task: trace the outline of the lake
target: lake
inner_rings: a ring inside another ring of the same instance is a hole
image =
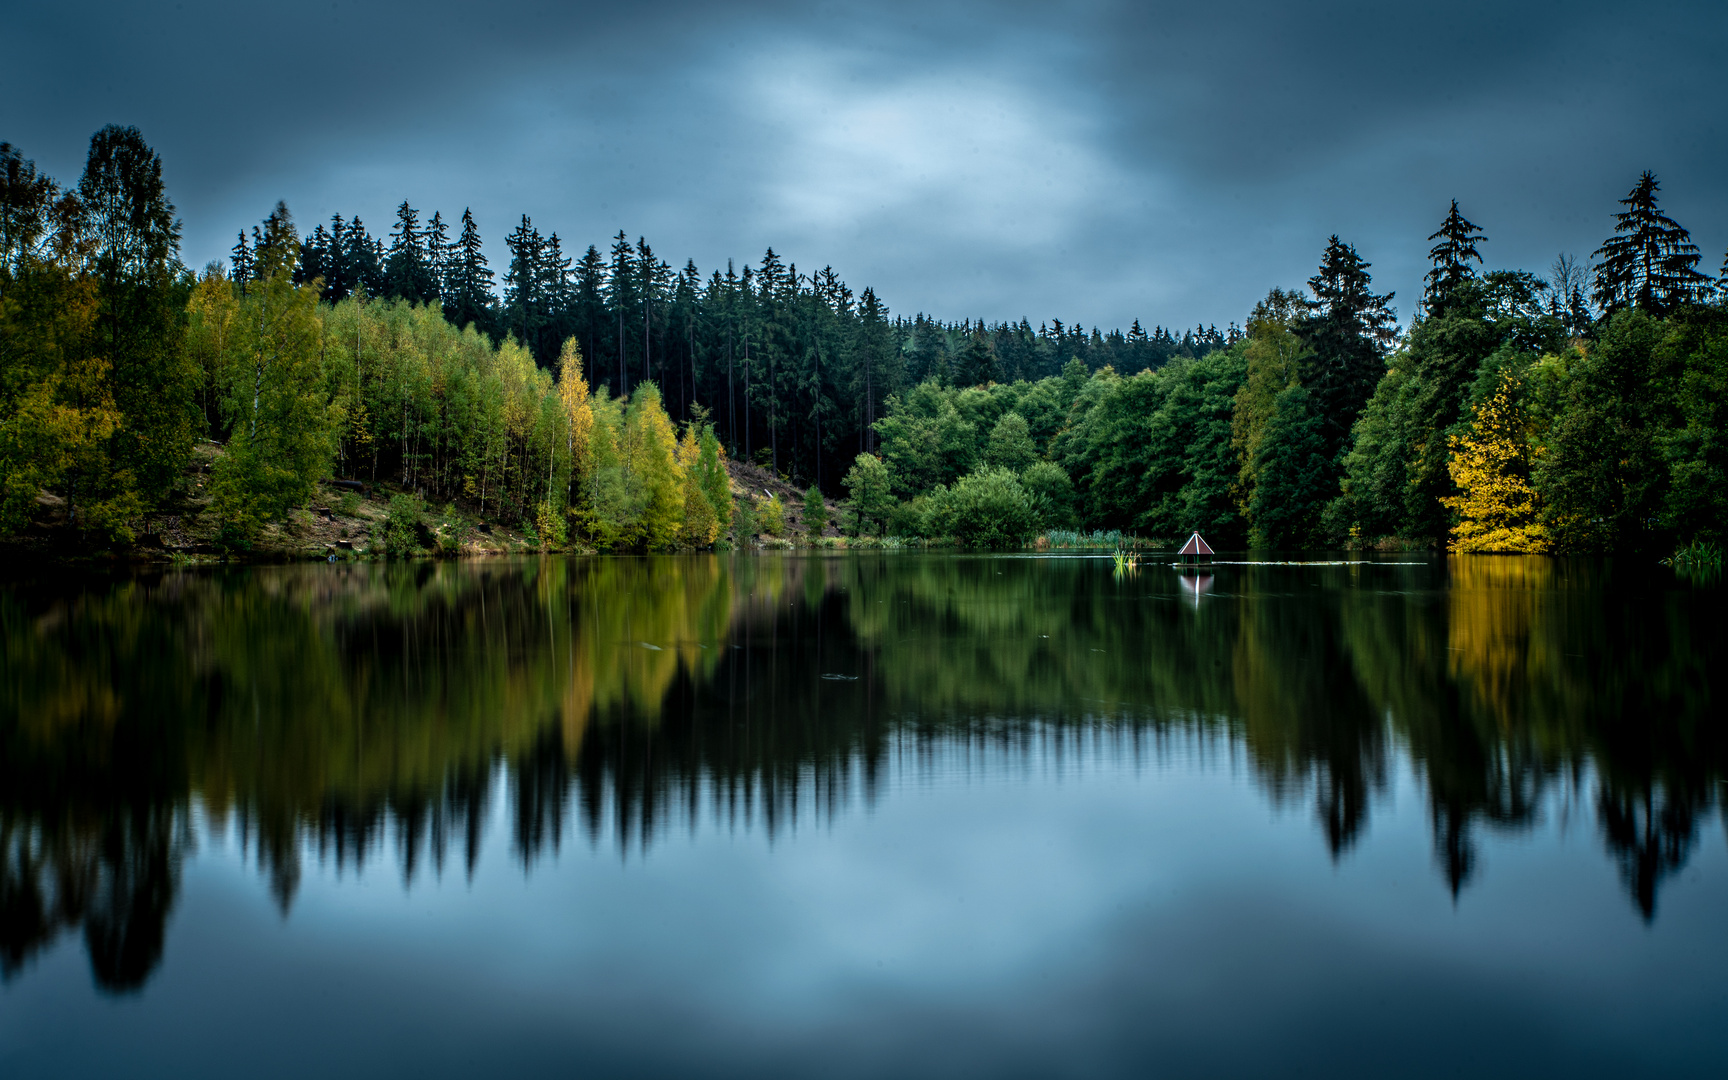
[[[1307,565],[1225,561],[1186,575],[1157,560],[1119,571],[1108,557],[886,553],[539,559],[36,574],[0,582],[0,1073],[10,1077],[593,1076],[1721,1076],[1728,1067],[1728,869],[1723,595],[1626,560],[1342,555]]]

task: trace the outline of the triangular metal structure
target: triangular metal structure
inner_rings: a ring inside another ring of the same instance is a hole
[[[1180,550],[1179,555],[1186,556],[1193,555],[1197,556],[1202,555],[1211,556],[1213,551],[1200,536],[1198,532],[1194,532]]]

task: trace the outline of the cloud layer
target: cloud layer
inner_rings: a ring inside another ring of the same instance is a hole
[[[472,206],[498,265],[504,236],[522,213],[578,250],[624,229],[678,264],[692,256],[704,271],[774,248],[807,272],[831,263],[856,289],[872,284],[896,311],[963,317],[1180,325],[1237,321],[1269,286],[1301,283],[1332,232],[1358,245],[1406,314],[1419,291],[1428,235],[1453,197],[1489,233],[1488,263],[1542,271],[1559,251],[1587,256],[1609,232],[1616,201],[1645,167],[1662,177],[1666,208],[1695,233],[1713,273],[1728,242],[1723,96],[1715,72],[1728,48],[1728,10],[1713,4],[1464,4],[1400,8],[1358,3],[824,5],[565,5],[353,4],[259,10],[188,0],[176,4],[39,7],[8,16],[12,61],[0,73],[0,134],[63,180],[75,181],[88,135],[105,122],[136,123],[163,154],[192,264],[225,255],[236,231],[285,198],[302,224],[357,212],[383,234],[400,200],[453,217]]]

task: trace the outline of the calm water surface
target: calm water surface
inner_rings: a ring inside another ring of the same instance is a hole
[[[1107,558],[883,556],[558,559],[400,566],[313,566],[13,580],[0,592],[0,1076],[789,1076],[1722,1075],[1728,1070],[1728,846],[1724,837],[1724,597],[1627,564],[1473,557],[1319,565],[1224,565],[1187,577],[1159,564],[1118,576]]]

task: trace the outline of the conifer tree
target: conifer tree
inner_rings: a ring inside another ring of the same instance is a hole
[[[391,234],[391,244],[385,262],[387,295],[405,300],[414,305],[437,298],[432,266],[428,256],[427,241],[419,226],[418,213],[405,199],[398,207],[396,224]]]
[[[544,300],[542,283],[545,242],[524,213],[517,228],[505,239],[512,257],[504,279],[504,302],[505,328],[526,348],[531,348],[545,320]]]
[[[439,212],[435,211],[423,235],[429,273],[429,299],[441,299],[450,274],[454,251],[449,239],[449,228]]]
[[[1460,495],[1439,500],[1458,517],[1451,531],[1454,552],[1542,553],[1550,548],[1544,528],[1538,521],[1538,499],[1530,478],[1530,449],[1524,430],[1526,421],[1519,400],[1519,381],[1510,371],[1503,374],[1493,394],[1477,408],[1468,433],[1451,435],[1449,470]]]
[[[1475,276],[1475,270],[1469,265],[1473,261],[1479,265],[1482,261],[1476,245],[1488,240],[1478,227],[1463,217],[1459,210],[1457,200],[1453,199],[1448,213],[1440,228],[1427,239],[1438,242],[1429,252],[1432,268],[1425,278],[1424,306],[1430,314],[1438,314],[1443,311],[1454,291],[1465,281]]]
[[[630,316],[635,312],[637,298],[635,254],[622,228],[616,236],[610,251],[611,258],[608,270],[606,299],[616,325],[614,342],[618,380],[614,388],[615,395],[622,397],[628,394],[630,384],[627,361]]]
[[[968,337],[966,347],[960,362],[964,383],[968,385],[984,386],[997,380],[997,357],[994,343],[985,330],[981,321]]]
[[[827,526],[828,519],[827,508],[820,489],[813,485],[806,490],[803,518],[805,528],[810,538],[818,538],[822,536]]]
[[[1658,208],[1659,183],[1652,173],[1646,170],[1621,205],[1628,208],[1616,215],[1615,234],[1594,253],[1598,260],[1593,299],[1608,317],[1629,306],[1660,316],[1683,304],[1701,301],[1708,294],[1709,279],[1695,268],[1701,255],[1686,230]]]
[[[1335,236],[1330,237],[1318,273],[1308,283],[1314,299],[1308,302],[1310,313],[1293,327],[1313,352],[1304,360],[1301,380],[1312,396],[1313,411],[1322,422],[1327,457],[1335,457],[1346,442],[1348,432],[1385,370],[1383,356],[1395,337],[1395,322],[1389,304],[1393,294],[1373,294],[1369,266],[1353,248]]]
[[[449,321],[458,328],[473,325],[485,332],[491,331],[493,308],[493,274],[485,257],[479,232],[470,209],[465,208],[461,221],[461,230],[452,258],[451,277],[447,280],[444,310]]]
[[[256,265],[252,249],[245,230],[240,230],[237,242],[231,250],[230,263],[232,279],[240,290],[242,296],[246,295],[248,284],[255,279]]]

